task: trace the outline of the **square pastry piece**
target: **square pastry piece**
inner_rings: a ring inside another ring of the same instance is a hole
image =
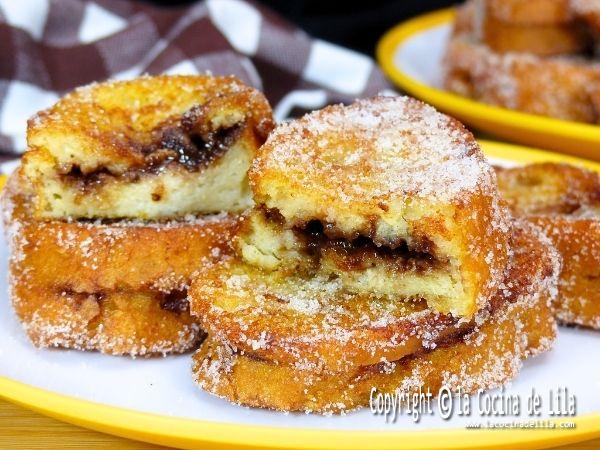
[[[247,169],[257,147],[261,144],[273,125],[270,107],[263,95],[232,77],[190,76],[142,77],[131,81],[102,83],[81,88],[66,96],[51,108],[41,112],[29,121],[27,135],[29,149],[23,160],[22,171],[30,183],[33,195],[32,212],[36,218],[128,218],[157,219],[181,217],[187,214],[205,214],[223,211],[240,212],[252,204],[247,182]]]
[[[473,137],[459,122],[416,100],[404,97],[380,97],[359,101],[350,106],[332,106],[276,128],[261,148],[248,174],[257,206],[239,234],[238,247],[246,262],[266,270],[304,271],[309,274],[335,278],[351,292],[397,299],[423,299],[436,311],[469,318],[484,305],[503,277],[507,262],[510,228],[506,210],[501,207],[495,177]]]

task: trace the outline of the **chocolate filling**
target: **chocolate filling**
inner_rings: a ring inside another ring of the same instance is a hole
[[[223,155],[237,139],[241,125],[238,124],[228,128],[222,128],[215,131],[201,135],[191,130],[187,130],[181,126],[168,126],[160,131],[160,138],[157,143],[143,149],[147,163],[147,170],[156,171],[172,162],[179,164],[191,171],[196,171],[208,165],[213,161]]]
[[[187,296],[187,290],[175,290],[164,294],[160,301],[160,305],[162,309],[168,311],[180,314],[189,311],[189,302]]]
[[[307,254],[312,258],[318,260],[327,255],[343,271],[364,270],[383,261],[385,265],[395,271],[401,272],[414,271],[421,274],[447,265],[445,261],[441,261],[428,252],[420,250],[420,248],[432,248],[433,244],[429,243],[416,249],[410,248],[405,241],[393,247],[376,245],[369,237],[361,236],[351,239],[329,235],[327,226],[317,220],[312,220],[303,227],[294,227],[295,234],[304,244]]]
[[[60,175],[63,182],[76,186],[80,190],[85,191],[102,184],[108,179],[117,177],[132,182],[138,181],[145,174],[157,174],[166,167],[172,165],[179,165],[191,172],[200,171],[225,154],[236,141],[243,129],[244,123],[240,122],[228,127],[224,127],[212,130],[201,112],[201,106],[197,106],[184,113],[179,119],[171,118],[160,124],[151,132],[152,138],[150,144],[142,144],[138,142],[129,142],[128,146],[142,156],[141,163],[120,174],[113,174],[108,169],[103,167],[90,172],[83,173],[80,167],[76,165],[70,166]]]

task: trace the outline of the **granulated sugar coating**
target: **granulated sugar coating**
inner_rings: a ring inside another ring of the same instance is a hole
[[[385,208],[376,206],[383,202],[425,197],[432,201],[448,202],[488,181],[489,169],[472,135],[457,121],[439,113],[432,107],[409,97],[381,97],[372,99],[360,100],[349,106],[335,105],[307,115],[300,119],[281,125],[271,134],[252,167],[251,180],[259,199],[271,191],[267,185],[274,177],[282,187],[294,192],[301,186],[313,196],[315,201],[328,199],[349,204],[371,203],[377,211]],[[273,207],[283,207],[274,203],[268,204]]]
[[[454,390],[460,387],[464,393],[474,393],[479,389],[488,389],[501,386],[516,376],[524,359],[549,349],[556,335],[556,324],[552,316],[551,302],[556,294],[556,284],[560,266],[558,254],[536,226],[520,222],[515,227],[510,270],[490,302],[491,308],[488,314],[480,317],[477,325],[470,325],[469,331],[395,361],[383,359],[376,364],[351,367],[333,374],[325,371],[274,361],[266,355],[239,345],[211,333],[194,358],[193,374],[196,381],[202,389],[239,404],[288,411],[331,413],[345,412],[368,405],[371,390],[374,386],[379,392],[397,392],[412,393],[429,389],[435,394],[443,384]]]
[[[195,318],[191,317],[186,295],[189,282],[198,266],[204,261],[217,259],[227,245],[237,220],[225,214],[204,218],[187,218],[166,223],[146,223],[139,221],[118,221],[113,223],[70,221],[36,221],[27,215],[28,207],[17,175],[8,180],[3,196],[4,223],[10,248],[10,296],[16,313],[32,343],[40,347],[60,347],[99,351],[110,354],[141,356],[184,352],[196,347],[204,335]]]
[[[495,282],[502,278],[506,265],[510,227],[507,212],[501,205],[494,174],[471,133],[460,123],[417,100],[406,97],[377,97],[358,101],[349,106],[333,105],[277,127],[261,148],[250,169],[249,176],[256,203],[268,211],[275,211],[282,219],[277,227],[302,229],[319,221],[328,239],[342,238],[351,241],[359,237],[369,239],[375,246],[396,249],[405,243],[409,250],[427,254],[442,264],[452,280],[443,295],[430,295],[421,291],[401,294],[422,297],[437,311],[471,318],[486,303]]]
[[[555,315],[562,323],[600,329],[600,174],[585,169],[564,164],[542,163],[513,168],[497,168],[499,187],[514,213],[538,225],[551,240],[562,256],[563,265],[559,282],[559,293],[555,306]]]
[[[303,276],[264,272],[230,259],[200,272],[198,282],[194,281],[189,291],[192,313],[198,317],[203,328],[215,338],[232,342],[239,348],[260,357],[299,368],[337,372],[361,365],[373,364],[383,360],[396,360],[424,348],[435,348],[437,343],[461,335],[489,312],[486,308],[472,320],[460,319],[428,309],[426,302],[401,298],[383,298],[367,294],[357,294],[347,290],[339,281],[317,276],[308,279]]]
[[[211,214],[223,211],[240,213],[252,205],[246,174],[251,159],[274,125],[270,106],[262,93],[233,77],[198,76],[147,76],[125,81],[111,81],[82,87],[66,95],[50,108],[40,112],[28,122],[27,139],[29,147],[22,160],[20,169],[30,182],[29,188],[34,192],[30,214],[39,219],[63,219],[67,217],[91,219],[178,219],[186,214]]]
[[[596,123],[600,106],[600,66],[596,60],[588,57],[589,48],[596,46],[600,30],[600,10],[596,2],[586,1],[511,2],[489,0],[480,2],[468,1],[458,9],[456,22],[444,56],[444,87],[452,92],[489,104],[534,114],[587,123]],[[514,27],[502,21],[502,17],[511,17],[516,20],[525,22]],[[537,21],[555,20],[559,24],[532,26]],[[596,32],[590,34],[585,22]],[[487,17],[493,13],[497,15],[496,19]]]

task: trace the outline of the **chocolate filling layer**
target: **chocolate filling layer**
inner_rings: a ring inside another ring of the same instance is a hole
[[[151,132],[152,138],[150,144],[141,144],[137,142],[131,142],[127,145],[134,151],[142,155],[142,163],[122,173],[114,174],[107,169],[102,167],[91,172],[83,173],[77,165],[71,166],[60,175],[63,182],[74,185],[79,189],[84,191],[103,184],[107,180],[111,178],[119,178],[134,182],[138,181],[141,177],[147,174],[157,174],[166,167],[172,165],[179,165],[191,172],[198,171],[206,167],[226,153],[239,137],[244,125],[242,121],[231,126],[211,130],[209,124],[205,123],[206,119],[199,111],[200,105],[184,113],[179,119],[171,118],[160,124]]]
[[[368,240],[372,245],[378,249],[387,249],[394,250],[399,249],[401,252],[405,250],[418,254],[424,254],[433,255],[435,252],[435,244],[430,240],[425,237],[418,239],[413,239],[409,247],[406,240],[399,237],[393,240],[389,240],[385,242],[376,242],[377,235],[376,230],[377,223],[375,219],[370,222],[365,231],[356,231],[350,234],[346,233],[338,228],[335,224],[316,219],[293,224],[293,229],[302,232],[306,231],[309,234],[320,234],[333,241],[339,240],[354,243],[355,241],[359,243],[364,239]],[[260,207],[268,220],[281,226],[286,225],[286,220],[276,208],[271,208],[261,205]]]
[[[189,312],[189,301],[187,297],[187,290],[175,290],[164,294],[160,302],[160,307],[164,310],[180,314],[180,313]]]
[[[327,227],[317,220],[309,221],[304,227],[294,227],[295,235],[304,243],[307,255],[317,260],[326,257],[332,260],[341,270],[348,271],[364,270],[383,262],[387,268],[400,272],[412,271],[422,273],[443,267],[447,262],[441,261],[428,252],[410,249],[405,241],[392,248],[385,246],[377,246],[370,237],[359,236],[351,240],[339,237],[330,237],[327,233]],[[432,244],[426,245],[429,249]]]

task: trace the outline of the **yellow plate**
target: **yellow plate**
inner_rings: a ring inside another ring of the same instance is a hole
[[[400,24],[388,31],[379,42],[377,48],[377,59],[384,71],[397,85],[410,94],[421,99],[454,116],[477,129],[512,141],[554,150],[600,161],[600,126],[561,120],[515,111],[488,105],[430,86],[406,73],[395,60],[398,50],[413,37],[436,28],[450,25],[454,16],[454,9],[446,9],[417,17]]]
[[[5,377],[0,377],[0,397],[61,420],[100,431],[138,440],[184,448],[224,449],[229,448],[320,449],[349,449],[358,448],[381,449],[408,449],[412,448],[431,449],[447,448],[452,449],[493,448],[512,449],[556,446],[600,437],[600,412],[569,419],[577,424],[575,429],[486,430],[446,429],[415,431],[357,431],[289,428],[233,424],[186,419],[151,414],[95,403],[33,387]],[[521,163],[548,161],[573,163],[600,172],[600,163],[543,151],[510,145],[483,141],[481,145],[488,156]]]

